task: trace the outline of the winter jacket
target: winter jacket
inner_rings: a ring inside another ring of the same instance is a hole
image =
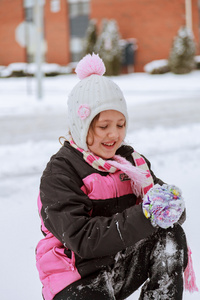
[[[73,282],[82,278],[109,265],[113,264],[115,255],[120,251],[134,244],[152,234],[155,230],[150,221],[145,218],[137,198],[132,192],[129,178],[123,172],[119,170],[113,174],[96,170],[83,159],[82,153],[70,146],[66,141],[64,145],[51,159],[42,175],[40,189],[40,193],[38,199],[38,206],[42,224],[41,228],[45,237],[37,244],[36,253],[37,266],[43,287],[43,295],[46,300],[51,300],[60,291]],[[133,148],[129,146],[123,146],[116,152],[134,164],[132,156]],[[150,169],[154,184],[163,182],[156,177]],[[150,168],[150,163],[145,159]]]

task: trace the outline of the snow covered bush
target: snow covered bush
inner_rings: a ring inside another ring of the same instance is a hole
[[[98,37],[97,40],[95,47],[95,52],[98,53],[103,60],[106,67],[106,75],[119,75],[119,74],[121,70],[121,55],[120,36],[118,26],[115,20],[109,20],[109,21],[104,19],[102,22],[102,28],[101,32]]]
[[[175,73],[176,74],[183,74],[191,72],[195,67],[196,66],[194,58],[195,52],[195,45],[192,33],[187,27],[184,26],[179,29],[178,33],[173,42],[169,57],[169,65],[171,72]]]
[[[86,36],[84,42],[84,51],[83,56],[85,56],[87,54],[91,54],[96,51],[94,51],[94,50],[97,39],[97,32],[96,21],[95,19],[91,19],[89,22],[89,24],[86,32]]]
[[[161,60],[156,60],[149,63],[144,66],[144,71],[150,74],[162,74],[166,73],[170,71],[168,61],[167,59],[159,59]]]

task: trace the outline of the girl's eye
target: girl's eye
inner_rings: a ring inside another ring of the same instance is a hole
[[[99,126],[100,129],[106,129],[107,128],[107,124],[106,126]]]
[[[124,124],[120,125],[116,125],[119,127],[117,128],[122,128],[126,125]]]

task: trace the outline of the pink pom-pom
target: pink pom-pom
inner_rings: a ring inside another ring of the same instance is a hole
[[[89,54],[84,57],[78,64],[75,70],[79,79],[81,79],[81,80],[93,74],[101,75],[102,76],[105,72],[106,71],[105,66],[102,60],[99,56],[98,54],[94,54],[94,53],[91,55]]]

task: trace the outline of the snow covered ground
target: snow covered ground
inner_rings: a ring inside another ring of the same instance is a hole
[[[21,300],[41,300],[41,286],[35,264],[35,246],[42,237],[40,230],[40,223],[37,211],[36,201],[38,192],[40,177],[45,166],[51,155],[59,149],[60,145],[54,134],[51,135],[52,126],[44,127],[44,123],[53,125],[57,130],[58,135],[63,135],[66,131],[65,118],[67,95],[77,81],[76,75],[68,75],[44,79],[44,98],[40,101],[35,98],[35,79],[18,78],[0,79],[0,190],[1,216],[0,220],[1,234],[1,242],[0,255],[1,259],[0,278],[0,289],[1,299],[6,300],[16,299]],[[187,220],[184,226],[193,255],[193,260],[198,287],[200,288],[200,267],[199,254],[200,244],[199,233],[200,223],[198,203],[199,199],[200,145],[200,71],[195,71],[186,75],[175,75],[170,73],[161,75],[152,75],[140,73],[120,76],[112,79],[121,87],[127,100],[130,118],[128,135],[126,140],[134,146],[136,150],[144,154],[152,162],[152,168],[158,177],[169,183],[175,184],[182,189],[187,209]],[[200,300],[200,293],[189,294],[185,291],[183,300]],[[32,126],[39,128],[43,126],[43,134],[36,139]],[[42,124],[32,124],[32,119],[40,116],[43,120]],[[134,300],[138,299],[139,291],[128,298]],[[27,94],[27,89],[31,91],[31,95]],[[62,119],[59,123],[59,112]],[[137,115],[145,110],[145,114]],[[164,117],[168,122],[163,121]],[[196,106],[193,110],[191,106]],[[54,115],[56,120],[54,125]]]

